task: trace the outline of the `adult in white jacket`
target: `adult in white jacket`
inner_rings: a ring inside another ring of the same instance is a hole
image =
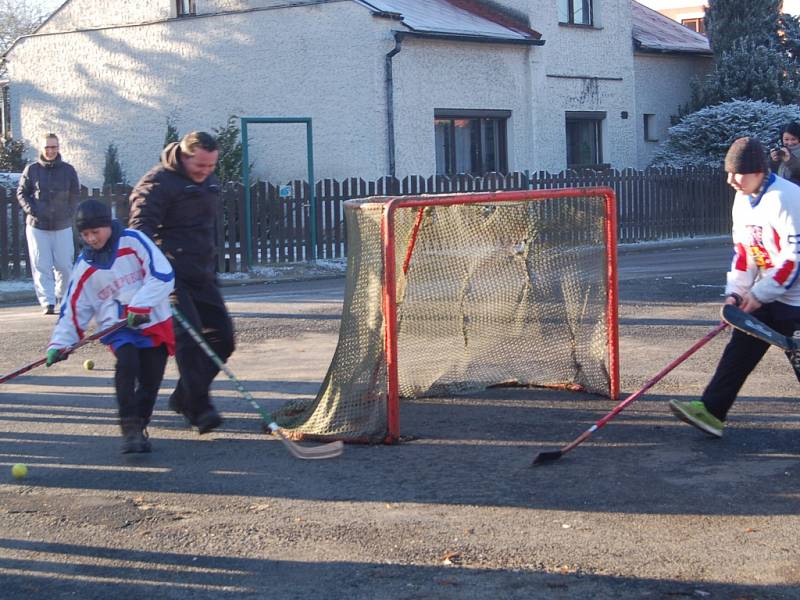
[[[102,338],[116,356],[115,375],[115,388],[123,437],[122,453],[150,452],[151,446],[145,429],[150,419],[162,380],[168,355],[174,355],[175,344],[169,296],[174,286],[174,272],[168,260],[149,238],[141,232],[124,228],[112,218],[110,208],[98,200],[90,199],[80,204],[76,211],[75,223],[84,247],[73,268],[69,284],[47,352],[47,367],[65,357],[62,351],[83,338],[87,327],[93,318],[99,329],[107,328],[124,319],[128,324]]]
[[[770,172],[764,148],[756,138],[738,138],[731,146],[725,160],[728,182],[736,191],[732,213],[734,254],[727,277],[726,303],[735,304],[784,335],[800,337],[800,285],[797,280],[800,273],[798,246],[800,239],[800,187]],[[721,437],[726,417],[747,377],[759,362],[770,345],[735,329],[711,380],[699,401],[683,402],[672,400],[669,407],[678,418],[716,437]],[[800,365],[787,353],[800,380]]]

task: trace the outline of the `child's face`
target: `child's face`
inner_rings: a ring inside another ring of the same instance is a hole
[[[111,227],[107,226],[85,229],[80,231],[80,235],[85,244],[96,250],[103,248],[110,237],[112,232]]]

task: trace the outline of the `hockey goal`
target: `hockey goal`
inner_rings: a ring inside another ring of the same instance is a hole
[[[298,439],[339,439],[356,442],[394,442],[400,438],[400,399],[436,395],[452,395],[503,384],[560,387],[617,397],[619,384],[618,351],[616,247],[616,200],[610,187],[368,198],[344,202],[348,241],[347,281],[338,345],[318,395],[313,401],[291,401],[275,414],[276,421]]]

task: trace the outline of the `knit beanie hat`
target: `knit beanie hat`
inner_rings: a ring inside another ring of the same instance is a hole
[[[89,199],[80,203],[76,209],[75,218],[75,225],[78,232],[88,229],[92,229],[106,226],[110,227],[112,223],[112,216],[110,207],[95,199]]]
[[[767,173],[769,169],[766,152],[758,139],[751,137],[742,137],[734,141],[731,145],[725,157],[725,171],[729,173],[743,174],[758,173]]]

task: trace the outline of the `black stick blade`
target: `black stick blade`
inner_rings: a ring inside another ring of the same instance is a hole
[[[778,347],[785,351],[790,352],[796,350],[796,346],[793,339],[776,331],[748,313],[746,313],[739,308],[731,304],[723,305],[721,313],[723,320],[732,326],[749,335],[757,338],[767,343]]]
[[[560,450],[556,450],[558,451],[542,452],[537,455],[533,461],[531,466],[535,466],[552,462],[559,459],[564,453]]]

